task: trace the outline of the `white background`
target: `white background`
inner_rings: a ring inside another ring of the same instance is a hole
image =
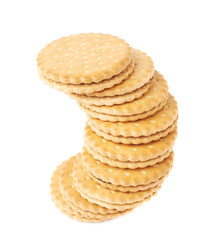
[[[210,161],[209,130],[210,119],[209,114],[210,92],[209,88],[210,76],[210,46],[209,28],[210,18],[208,1],[145,1],[107,1],[60,1],[20,1],[1,1],[0,6],[0,65],[0,115],[0,138],[1,142],[0,155],[0,239],[162,239],[210,239],[209,227],[210,221],[209,175]],[[56,209],[50,199],[49,190],[50,177],[56,166],[69,157],[81,151],[82,145],[83,130],[85,123],[85,114],[81,112],[75,102],[64,94],[48,87],[42,83],[38,76],[36,64],[36,57],[41,48],[53,40],[63,36],[83,32],[99,32],[113,34],[125,39],[132,47],[141,49],[151,56],[155,64],[156,69],[162,73],[168,81],[171,93],[175,96],[179,104],[179,135],[175,148],[175,162],[173,170],[156,197],[126,216],[110,221],[98,224],[80,223],[70,219]]]

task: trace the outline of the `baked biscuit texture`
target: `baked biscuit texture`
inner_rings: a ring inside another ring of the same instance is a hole
[[[124,81],[120,84],[115,86],[115,87],[98,92],[98,91],[91,94],[87,94],[90,96],[101,97],[111,97],[115,96],[122,95],[135,91],[135,90],[140,88],[144,85],[149,82],[149,81],[152,77],[154,73],[154,66],[153,62],[149,56],[139,50],[134,50],[134,57],[135,67],[133,73]]]
[[[72,174],[72,169],[73,165],[72,162],[76,161],[76,157],[73,157],[65,161],[59,165],[53,174],[52,178],[51,179],[51,184],[50,186],[52,199],[56,207],[62,212],[69,217],[79,221],[88,222],[99,222],[106,221],[124,214],[129,212],[132,210],[116,211],[118,210],[113,211],[113,213],[109,213],[103,214],[85,211],[81,209],[74,205],[70,204],[64,200],[63,195],[62,195],[59,183],[60,181],[60,177],[64,175],[65,174],[67,175]],[[89,203],[87,204],[96,205],[91,203],[86,200]],[[73,180],[72,182],[72,186],[74,189]],[[65,173],[64,172],[64,168],[66,168]],[[80,201],[81,199],[83,197],[80,197]],[[111,212],[111,210],[107,210],[109,211]]]
[[[67,96],[76,100],[79,106],[87,114],[87,122],[84,132],[84,144],[82,152],[61,163],[56,169],[52,175],[50,187],[52,199],[55,205],[62,213],[75,220],[86,222],[100,222],[112,219],[130,212],[135,208],[155,196],[173,167],[174,155],[173,149],[177,135],[178,108],[176,100],[169,92],[167,81],[155,68],[152,59],[145,53],[131,47],[124,40],[108,34],[96,33],[85,33],[65,37],[55,40],[41,50],[37,58],[38,72],[44,83],[53,88],[64,92]]]
[[[40,73],[39,72],[40,77],[46,85],[47,85],[60,91],[62,91],[67,94],[69,94],[73,93],[81,95],[82,94],[86,94],[91,93],[97,91],[103,90],[107,88],[113,87],[115,85],[120,83],[125,79],[133,72],[134,67],[134,63],[132,60],[131,63],[127,66],[125,70],[124,70],[120,73],[119,74],[114,76],[109,79],[105,79],[98,83],[76,84],[66,83],[57,82],[48,78]]]
[[[81,104],[83,105],[87,108],[93,111],[100,113],[113,115],[128,116],[137,114],[141,114],[151,110],[156,107],[160,104],[168,99],[168,86],[166,80],[165,81],[162,75],[161,75],[156,71],[154,75],[154,79],[155,79],[153,83],[146,94],[145,93],[142,97],[131,102],[118,105],[108,106],[103,106],[87,105]]]
[[[111,35],[98,33],[99,34],[91,33],[86,34],[72,35],[55,40],[42,49],[38,56],[37,61],[38,69],[41,74],[57,82],[77,84],[97,82],[110,78],[126,69],[126,68],[130,63],[132,59],[132,48],[123,40]]]
[[[103,138],[94,133],[88,125],[86,125],[84,137],[84,144],[87,148],[91,148],[95,151],[106,157],[114,159],[117,159],[121,161],[131,161],[135,162],[142,161],[146,161],[157,157],[169,151],[173,148],[177,134],[177,129],[176,129],[165,137],[160,139],[159,141],[154,141],[150,143],[146,144],[132,145],[127,145],[116,143],[106,140]]]

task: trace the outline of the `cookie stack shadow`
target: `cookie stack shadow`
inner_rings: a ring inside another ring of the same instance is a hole
[[[54,41],[41,50],[37,60],[39,73],[42,80],[48,85],[64,92],[72,98],[76,99],[80,107],[87,115],[87,122],[84,132],[84,146],[81,153],[61,163],[53,174],[51,181],[51,193],[53,202],[66,215],[77,220],[87,222],[99,222],[111,219],[129,212],[136,208],[156,194],[173,166],[174,153],[173,148],[177,134],[177,128],[178,110],[176,100],[168,91],[167,82],[161,74],[155,70],[151,58],[139,50],[134,50],[124,41],[111,35],[90,33],[69,36]]]

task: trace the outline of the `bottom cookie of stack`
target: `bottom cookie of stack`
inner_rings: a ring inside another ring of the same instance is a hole
[[[59,165],[53,174],[50,187],[51,191],[52,199],[57,208],[66,215],[76,220],[86,222],[102,222],[123,215],[132,211],[134,207],[136,207],[149,200],[160,189],[160,185],[144,191],[140,191],[133,193],[127,193],[116,190],[116,192],[94,181],[83,168],[82,155],[78,154],[77,156],[73,157]],[[92,194],[96,188],[96,194]]]

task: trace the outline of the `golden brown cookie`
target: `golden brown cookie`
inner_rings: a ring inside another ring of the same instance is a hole
[[[108,188],[112,190],[124,192],[136,192],[149,189],[150,188],[151,188],[162,185],[163,182],[166,176],[168,176],[168,173],[155,182],[145,185],[131,186],[127,186],[115,185],[108,182],[105,182],[99,179],[98,179],[89,173],[88,174],[89,176],[93,178],[93,180],[100,184],[106,188]]]
[[[137,114],[141,114],[149,111],[156,107],[166,100],[168,97],[168,88],[167,83],[164,79],[162,75],[161,75],[156,71],[154,75],[155,80],[149,89],[146,94],[144,94],[141,98],[137,99],[134,101],[118,105],[108,106],[103,106],[87,105],[81,104],[83,105],[87,108],[93,111],[100,113],[114,115],[124,116],[128,116]]]
[[[96,112],[89,109],[80,104],[79,105],[79,106],[87,115],[97,119],[99,119],[103,121],[118,122],[128,122],[135,121],[146,118],[146,117],[151,116],[161,109],[165,104],[167,100],[167,98],[165,101],[160,103],[157,107],[155,107],[152,109],[146,112],[138,114],[131,115],[129,116],[125,116],[106,114]]]
[[[84,144],[86,148],[90,148],[95,150],[94,151],[106,157],[114,159],[117,159],[121,161],[132,161],[136,162],[141,161],[146,161],[157,157],[164,154],[165,153],[173,148],[177,134],[177,130],[176,129],[165,137],[160,139],[161,140],[151,142],[151,143],[146,144],[132,145],[126,145],[106,140],[103,138],[94,133],[88,125],[86,125],[84,137]]]
[[[105,164],[108,164],[109,166],[121,168],[125,169],[126,168],[130,169],[143,168],[154,165],[162,161],[169,156],[172,150],[173,149],[171,149],[165,153],[155,158],[147,160],[148,161],[121,161],[117,159],[115,159],[109,158],[104,156],[99,153],[95,152],[93,149],[88,146],[86,146],[87,151],[96,159]]]
[[[126,69],[126,68],[130,63],[132,59],[132,50],[128,44],[123,40],[111,35],[98,33],[86,33],[84,34],[72,35],[55,40],[42,49],[37,58],[38,69],[40,73],[48,78],[57,82],[77,84],[97,82],[110,78]]]
[[[81,190],[81,189],[79,190],[82,197],[86,198],[88,201],[105,207],[109,209],[118,209],[118,211],[120,211],[131,210],[137,207],[142,205],[145,202],[149,201],[152,197],[156,195],[159,190],[160,190],[161,186],[158,186],[154,188],[153,189],[154,192],[147,197],[144,198],[144,200],[133,202],[135,203],[118,204],[115,203],[115,204],[107,202],[102,201],[94,198],[88,195]],[[114,192],[113,189],[112,192]]]
[[[117,75],[114,76],[109,79],[106,79],[98,83],[78,84],[65,83],[57,82],[46,77],[40,73],[39,74],[44,83],[51,87],[64,92],[67,94],[73,93],[80,94],[85,94],[90,93],[112,87],[115,85],[120,83],[125,79],[133,72],[134,67],[134,63],[132,60],[131,62],[127,67],[127,68]]]
[[[96,178],[101,180],[105,182],[108,182],[115,185],[119,185],[127,187],[133,186],[146,185],[153,183],[157,181],[162,177],[166,175],[166,174],[170,169],[173,163],[173,156],[174,156],[173,152],[165,159],[161,162],[154,165],[155,166],[150,166],[145,168],[129,169],[123,169],[115,167],[112,167],[106,164],[99,162],[95,159],[94,160],[93,156],[86,151],[84,150],[82,154],[82,158],[84,166],[87,172],[89,172]]]
[[[114,123],[93,118],[88,116],[88,123],[91,127],[93,126],[99,130],[112,135],[114,136],[131,137],[149,136],[158,132],[164,131],[165,130],[174,123],[177,118],[178,114],[177,102],[176,101],[172,95],[169,95],[169,97],[166,103],[161,110],[157,112],[153,115],[144,119],[139,120],[131,122],[118,123]]]
[[[120,84],[108,89],[101,91],[94,92],[87,95],[94,97],[110,97],[127,94],[127,93],[135,91],[135,90],[140,88],[149,81],[152,77],[154,73],[154,65],[150,57],[146,55],[147,54],[140,51],[141,50],[137,50],[133,49],[134,53],[135,68],[133,73],[124,81]]]
[[[130,193],[127,193],[118,191],[114,191],[97,184],[92,178],[91,179],[83,168],[82,159],[77,158],[79,159],[74,164],[73,179],[74,177],[75,186],[80,193],[84,193],[92,198],[109,203],[114,204],[128,204],[133,203],[144,200],[146,197],[150,196],[153,192],[157,191],[157,187],[151,188],[147,190]]]
[[[102,137],[108,140],[110,140],[117,143],[128,144],[142,144],[149,143],[153,141],[156,141],[163,137],[165,137],[174,130],[177,126],[177,120],[175,120],[175,122],[170,126],[166,129],[164,130],[148,136],[132,137],[114,136],[110,134],[97,129],[95,126],[91,126],[91,128],[97,135]]]
[[[95,204],[92,204],[85,199],[81,197],[81,196],[76,189],[73,183],[72,172],[73,174],[73,165],[76,160],[76,156],[69,159],[69,160],[62,164],[62,168],[60,174],[60,180],[59,185],[60,183],[60,189],[63,197],[67,203],[77,207],[77,208],[81,209],[86,212],[91,212],[106,215],[104,214],[115,213],[117,212],[117,210],[113,210],[107,209]],[[80,157],[80,155],[77,156]]]
[[[50,189],[51,191],[52,200],[57,208],[63,213],[70,217],[71,218],[76,219],[74,220],[89,222],[89,220],[82,216],[83,215],[77,212],[74,212],[72,208],[67,205],[65,201],[64,201],[60,192],[59,184],[59,174],[62,167],[62,165],[59,165],[56,169],[51,179]],[[99,222],[95,219],[92,219],[93,222]]]
[[[81,196],[74,187],[72,175],[73,171],[73,165],[75,160],[76,162],[76,157],[73,157],[63,163],[62,164],[62,168],[60,172],[60,180],[59,184],[61,193],[63,198],[67,204],[69,206],[75,211],[73,212],[78,212],[84,216],[85,218],[106,219],[110,219],[119,215],[125,214],[123,212],[119,212],[116,210],[112,210],[101,207],[99,205],[93,204],[89,202],[85,199],[81,197]],[[80,207],[86,208],[85,209],[85,210],[81,208]],[[96,212],[96,210],[98,210],[101,212]],[[80,157],[80,155],[77,156]]]
[[[86,212],[77,211],[67,204],[62,195],[60,191],[59,185],[59,181],[60,173],[64,166],[70,161],[74,161],[75,160],[74,156],[73,158],[70,158],[70,160],[65,161],[60,165],[58,166],[56,170],[53,174],[50,187],[51,191],[52,199],[56,206],[62,212],[71,218],[72,218],[79,221],[88,222],[100,222],[112,219],[113,218],[124,214],[128,212],[130,210],[118,212],[104,215],[102,214],[97,214],[93,216],[89,216]]]
[[[84,104],[100,106],[105,106],[103,105],[109,106],[126,103],[126,102],[130,102],[141,97],[141,96],[147,92],[152,83],[153,79],[152,80],[141,87],[133,91],[123,95],[118,95],[110,97],[90,97],[86,95],[70,94],[69,95],[71,98],[76,99],[79,103]]]

